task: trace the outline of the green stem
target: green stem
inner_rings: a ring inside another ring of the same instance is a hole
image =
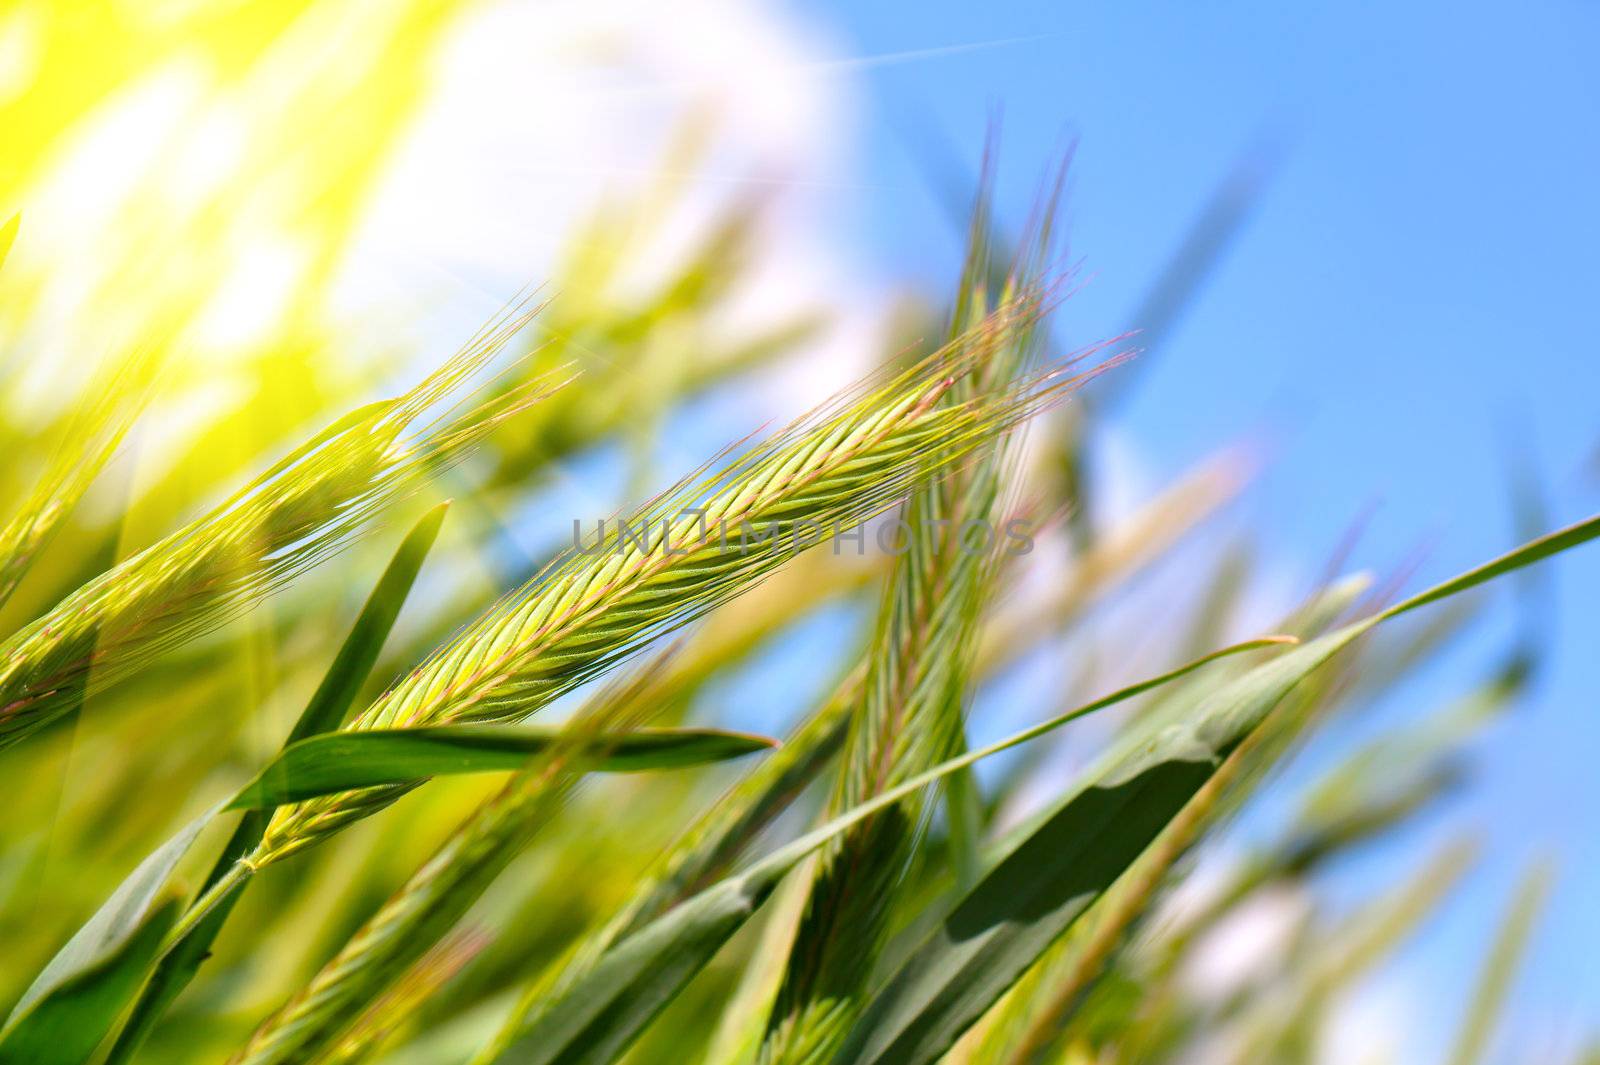
[[[165,938],[157,956],[158,961],[171,953],[212,911],[249,880],[256,871],[256,866],[241,858],[200,894],[174,925]]]

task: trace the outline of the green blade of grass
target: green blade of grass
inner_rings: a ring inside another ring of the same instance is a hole
[[[361,688],[365,684],[411,590],[425,560],[435,542],[450,505],[447,500],[434,506],[418,521],[400,545],[373,590],[320,685],[285,740],[285,747],[312,736],[339,728]]]
[[[370,787],[411,783],[434,776],[521,769],[530,759],[571,740],[561,727],[467,725],[325,733],[290,745],[230,802],[229,809],[266,809],[319,796]],[[627,772],[696,766],[734,758],[776,746],[776,739],[716,729],[665,728],[596,734],[585,739],[587,769],[600,772]]]
[[[996,743],[945,762],[883,792],[785,846],[736,875],[720,880],[618,942],[593,968],[542,1011],[537,1021],[496,1059],[526,1065],[599,1063],[613,1060],[710,960],[717,951],[753,914],[789,872],[804,859],[861,821],[967,766],[1053,730],[1077,718],[1124,701],[1176,679],[1220,657],[1289,642],[1287,637],[1270,637],[1228,647],[1166,673],[1118,691]]]
[[[444,501],[427,511],[404,538],[363,607],[329,669],[285,740],[285,748],[303,739],[339,727],[369,674],[439,533],[450,503]],[[112,1048],[105,1065],[114,1065],[129,1059],[171,1002],[192,980],[229,915],[236,896],[230,893],[162,957]],[[217,885],[242,856],[257,844],[267,824],[267,814],[253,810],[246,813],[214,863],[201,887],[202,894]]]
[[[1521,568],[1600,535],[1600,515],[1538,539],[1374,615],[1316,639],[1262,665],[1205,698],[1196,708],[1155,716],[1109,752],[1081,786],[1065,794],[1035,831],[1019,842],[957,906],[887,982],[853,1032],[837,1062],[879,1065],[919,1065],[936,1060],[1070,927],[1133,862],[1289,692],[1345,648],[1384,621]]]
[[[26,1010],[20,1005],[0,1037],[0,1065],[79,1065],[90,1057],[111,1023],[137,989],[179,912],[178,899],[170,899],[148,912],[97,955],[91,965],[75,969],[43,994],[30,1000]]]
[[[159,943],[176,918],[175,912],[162,919],[154,943],[145,944],[163,908],[158,902],[176,865],[220,808],[214,807],[190,822],[144,859],[91,918],[87,920],[49,962],[18,1001],[0,1034],[0,1060],[33,1061],[27,1053],[13,1048],[32,1048],[57,1027],[60,1018],[70,1017],[74,1043],[85,1040],[90,1051],[109,1030],[155,958]]]
[[[1024,977],[982,1022],[989,1035],[968,1060],[1006,1062],[1016,1065],[1044,1060],[1057,1041],[1071,1041],[1074,1022],[1087,1007],[1086,1029],[1094,1026],[1091,993],[1104,981],[1114,982],[1125,960],[1116,957],[1140,924],[1149,920],[1159,892],[1173,888],[1175,865],[1204,834],[1215,829],[1325,713],[1323,696],[1341,687],[1340,680],[1352,668],[1349,664],[1339,674],[1321,676],[1284,702],[1234,750],[1161,833],[1082,918],[1041,957]],[[1304,881],[1319,865],[1399,823],[1455,780],[1445,754],[1463,739],[1460,728],[1445,729],[1432,720],[1406,743],[1389,738],[1342,763],[1316,786],[1306,814],[1286,839],[1246,862],[1213,900],[1175,931],[1164,932],[1156,968],[1170,980],[1172,968],[1189,959],[1187,948],[1261,888]],[[1162,994],[1146,985],[1146,995]]]
[[[1449,1060],[1450,1065],[1477,1065],[1485,1059],[1499,1019],[1540,911],[1550,888],[1551,875],[1548,866],[1535,865],[1525,876],[1512,901],[1497,935],[1483,963],[1474,992]]]

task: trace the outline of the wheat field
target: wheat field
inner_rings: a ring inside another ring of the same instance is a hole
[[[1114,514],[1093,474],[1112,405],[1165,311],[1126,334],[1064,342],[1084,271],[1065,249],[1071,162],[1045,166],[1024,219],[995,209],[998,134],[963,199],[964,261],[939,293],[898,311],[841,376],[814,355],[828,307],[743,308],[773,207],[758,196],[689,206],[668,175],[710,157],[715,137],[685,118],[644,186],[561,220],[560,255],[522,291],[479,293],[439,319],[389,304],[354,312],[334,298],[404,134],[427,102],[430,55],[468,3],[251,2],[150,13],[44,4],[23,23],[32,81],[1,106],[0,361],[7,382],[0,526],[0,1008],[0,1063],[565,1063],[1121,1065],[1322,1061],[1319,1034],[1342,997],[1392,958],[1475,868],[1471,833],[1369,878],[1358,906],[1328,907],[1316,891],[1324,871],[1399,835],[1472,779],[1462,753],[1511,719],[1540,658],[1538,565],[1600,537],[1600,514],[1560,527],[1525,499],[1519,543],[1439,584],[1341,564],[1262,610],[1255,556],[1214,527],[1261,468],[1257,450],[1229,446]],[[205,104],[243,130],[219,178],[183,160],[221,135],[155,142],[154,169],[90,212],[79,186],[105,101],[156,99],[176,54],[206,59]],[[1535,863],[1509,899],[1448,1040],[1451,1065],[1487,1064],[1500,1047],[1554,1062],[1501,1016],[1554,872]],[[1351,749],[1322,746],[1328,733],[1439,663],[1462,634],[1498,620],[1511,635],[1450,693]],[[1242,922],[1290,900],[1291,928],[1229,977],[1216,973]],[[255,267],[287,246],[297,267],[273,287]],[[1264,808],[1274,828],[1226,848],[1236,824]],[[726,416],[742,405],[778,408],[772,421]],[[674,255],[658,244],[698,211]],[[1039,662],[1072,663],[1040,691]],[[1600,1061],[1591,1041],[1562,1064]]]

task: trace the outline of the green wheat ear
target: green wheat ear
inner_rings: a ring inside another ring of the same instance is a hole
[[[148,400],[158,361],[149,349],[140,349],[110,364],[88,387],[89,400],[69,418],[43,475],[0,532],[0,607],[7,602],[31,566],[121,444]]]
[[[965,711],[983,615],[995,589],[1000,547],[969,543],[970,529],[1001,529],[1007,491],[1015,487],[1015,449],[1006,438],[996,438],[970,463],[921,485],[900,510],[909,534],[909,550],[897,559],[887,581],[857,709],[853,715],[830,812],[837,815],[962,751]],[[868,980],[886,939],[891,915],[920,837],[931,816],[935,797],[921,792],[851,830],[823,855],[793,939],[787,965],[768,1020],[758,1059],[770,1065],[828,1059],[869,996]],[[1035,286],[1048,258],[1049,203],[1038,242],[1025,247],[1008,271],[995,267],[986,181],[979,197],[951,328],[958,334],[988,313],[990,301]],[[943,401],[953,403],[1013,389],[1037,356],[1040,329],[1035,322],[956,384]],[[989,294],[990,279],[999,276],[998,296]]]
[[[992,394],[974,390],[958,374],[994,379],[994,364],[1016,366],[1038,320],[1036,305],[1007,303],[925,363],[856,399],[832,403],[815,423],[810,418],[708,478],[710,489],[690,486],[655,503],[646,513],[662,517],[687,546],[682,556],[636,549],[619,557],[577,555],[553,568],[557,576],[503,616],[493,615],[442,656],[453,676],[471,668],[462,697],[410,704],[399,720],[417,725],[475,715],[486,701],[498,716],[507,702],[473,687],[479,674],[535,694],[511,708],[529,714],[550,697],[549,662],[583,677],[582,647],[599,663],[613,659],[617,641],[687,620],[698,604],[724,601],[789,557],[799,544],[781,541],[755,557],[724,543],[714,527],[696,540],[698,521],[675,516],[691,503],[705,510],[710,523],[726,518],[771,520],[781,514],[818,522],[859,521],[883,506],[886,484],[926,490],[941,473],[962,469],[961,460],[989,448],[1021,417],[1060,392],[1050,377],[998,381]],[[544,773],[524,774],[468,821],[313,980],[306,990],[259,1029],[237,1061],[257,1065],[298,1060],[329,1044],[350,1008],[378,994],[456,920],[544,821],[562,788]],[[391,790],[285,810],[250,861],[259,866],[306,845],[394,796]],[[405,684],[432,683],[421,691],[451,690],[448,679],[412,677],[351,724],[356,729],[389,722],[390,701],[411,698]],[[966,479],[956,491],[993,498],[996,476],[980,455],[975,487]],[[474,664],[473,646],[489,647],[492,663]],[[517,652],[515,634],[531,632],[533,645]],[[632,617],[633,625],[617,627],[616,614]]]
[[[1014,426],[1065,396],[1088,376],[1060,369],[1034,375],[994,395],[946,402],[954,383],[1010,345],[1018,329],[1032,328],[1045,308],[1045,295],[1033,290],[1016,296],[957,339],[903,373],[869,377],[778,434],[727,461],[711,473],[688,479],[626,520],[629,528],[646,530],[643,546],[617,527],[588,549],[570,551],[485,614],[349,723],[351,729],[520,720],[615,665],[652,638],[701,616],[753,584],[804,547],[812,529],[853,525],[877,514],[932,476],[954,467]],[[392,802],[405,788],[391,787],[305,803],[280,811],[250,863],[257,868],[295,853]],[[763,534],[742,540],[745,528]]]
[[[552,378],[536,378],[480,407],[437,415],[429,412],[465,387],[527,322],[533,312],[524,307],[506,311],[436,372],[399,397],[359,408],[337,421],[206,514],[88,582],[0,645],[0,749],[15,744],[59,719],[80,701],[85,691],[106,686],[139,669],[157,655],[220,624],[351,542],[374,517],[430,474],[458,460],[492,429],[556,386]],[[23,553],[44,537],[66,490],[82,492],[82,477],[74,474],[7,541]],[[101,461],[126,427],[123,405],[86,415],[89,462]]]

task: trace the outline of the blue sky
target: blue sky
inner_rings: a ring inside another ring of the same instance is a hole
[[[1553,522],[1577,519],[1600,502],[1600,364],[1593,333],[1600,216],[1594,193],[1600,166],[1600,6],[1592,3],[1343,5],[1032,3],[828,3],[793,9],[846,56],[875,57],[849,74],[863,110],[855,136],[848,224],[875,269],[947,285],[960,243],[927,179],[928,144],[948,143],[971,166],[990,114],[1002,113],[1002,203],[1016,218],[1026,207],[1040,169],[1070,137],[1079,142],[1069,206],[1072,249],[1092,280],[1062,318],[1067,334],[1081,341],[1117,332],[1214,189],[1253,145],[1277,144],[1276,161],[1256,205],[1193,306],[1152,354],[1117,422],[1158,475],[1171,475],[1220,444],[1257,430],[1272,435],[1274,461],[1246,510],[1273,555],[1312,574],[1360,513],[1372,512],[1353,564],[1389,571],[1419,545],[1429,546],[1418,579],[1441,577],[1505,549],[1514,539],[1505,472],[1513,450],[1529,458],[1548,492]],[[1422,1044],[1434,1047],[1454,1022],[1492,923],[1527,859],[1554,853],[1560,878],[1520,991],[1513,1022],[1600,1025],[1600,843],[1596,842],[1600,604],[1600,552],[1589,550],[1551,565],[1557,616],[1550,663],[1525,706],[1479,745],[1475,790],[1434,820],[1432,831],[1473,820],[1486,826],[1488,852],[1468,888],[1420,938],[1403,965],[1433,993],[1417,1023]],[[1506,628],[1490,627],[1403,695],[1432,705],[1477,677]],[[1332,887],[1356,895],[1375,873],[1390,878],[1418,853],[1413,839],[1347,871]],[[1513,604],[1502,590],[1494,612],[1508,618]]]

